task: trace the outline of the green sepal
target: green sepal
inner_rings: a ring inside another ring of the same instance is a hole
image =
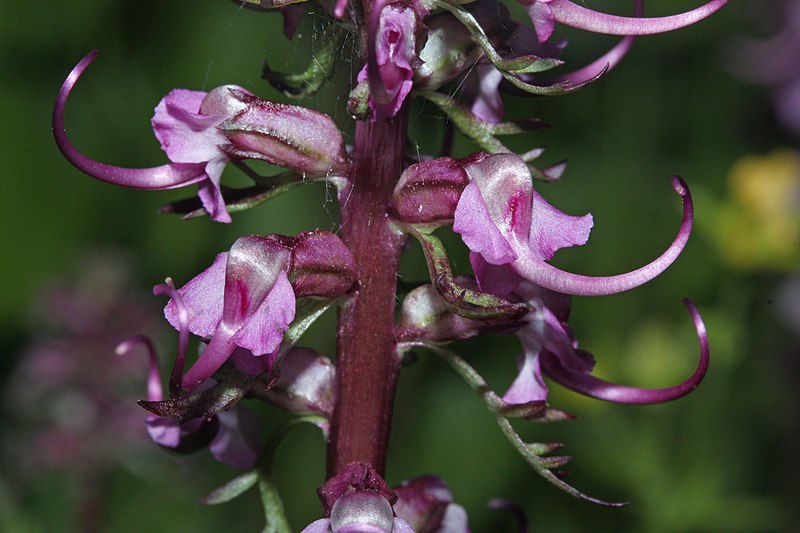
[[[462,287],[455,281],[444,245],[440,239],[429,233],[424,233],[417,228],[404,226],[421,244],[427,263],[432,283],[439,293],[450,311],[460,316],[473,320],[486,321],[502,319],[507,320],[512,320],[520,318],[528,312],[528,306],[524,303],[513,303],[493,295]]]
[[[535,73],[542,72],[563,64],[560,60],[553,58],[541,58],[537,56],[523,56],[511,59],[503,59],[491,43],[489,39],[472,14],[446,1],[436,0],[435,5],[449,11],[465,26],[482,49],[486,57],[492,65],[496,67],[506,80],[519,89],[530,94],[545,96],[553,96],[566,94],[584,87],[592,83],[604,75],[608,69],[608,65],[595,76],[587,81],[574,85],[567,82],[560,82],[549,85],[536,85],[526,82],[519,78],[517,74]]]
[[[252,487],[258,482],[259,476],[257,471],[249,471],[233,479],[216,489],[200,500],[200,503],[204,505],[216,505],[228,502],[241,495]]]
[[[518,74],[542,72],[553,68],[562,65],[564,61],[554,58],[544,58],[533,55],[526,55],[508,59],[502,58],[492,44],[489,38],[471,13],[445,1],[436,1],[435,5],[448,11],[465,26],[474,39],[483,50],[486,57],[501,73],[511,73]],[[547,89],[545,86],[540,89]]]
[[[348,31],[340,23],[332,22],[324,31],[322,36],[315,40],[312,52],[312,58],[305,70],[300,73],[290,74],[273,71],[265,61],[262,67],[262,77],[278,90],[290,98],[299,99],[307,98],[315,95],[333,75],[336,61],[340,55]]]
[[[371,115],[371,110],[369,106],[369,85],[366,80],[357,84],[349,93],[347,103],[347,112],[355,119],[365,121],[369,119]]]

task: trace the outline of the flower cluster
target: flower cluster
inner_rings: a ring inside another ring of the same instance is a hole
[[[660,256],[644,266],[619,275],[594,277],[564,271],[549,263],[558,249],[586,244],[593,225],[592,215],[569,216],[548,203],[534,188],[534,181],[560,179],[566,165],[536,166],[542,148],[514,153],[497,136],[529,132],[545,126],[536,119],[505,121],[501,92],[552,96],[580,89],[599,79],[625,55],[636,36],[674,30],[698,22],[721,8],[727,0],[712,0],[687,13],[657,18],[643,18],[643,0],[634,0],[634,17],[599,14],[568,0],[537,0],[521,2],[530,21],[516,22],[498,0],[455,2],[447,0],[379,0],[358,4],[342,0],[317,6],[329,23],[314,52],[314,64],[301,74],[286,74],[264,67],[264,78],[290,98],[310,97],[330,78],[346,34],[355,31],[361,39],[363,65],[346,104],[356,123],[352,150],[345,148],[344,136],[330,117],[303,107],[264,100],[242,87],[225,85],[206,92],[175,89],[157,105],[151,126],[170,163],[155,168],[129,169],[98,162],[79,152],[66,137],[63,115],[68,97],[97,52],[90,53],[75,67],[60,90],[52,119],[57,146],[75,167],[100,180],[138,189],[168,189],[197,184],[199,196],[165,206],[165,210],[230,223],[232,211],[251,208],[296,186],[323,180],[338,186],[342,224],[337,233],[314,230],[290,236],[272,234],[241,236],[203,271],[178,289],[168,280],[153,291],[170,299],[163,313],[180,337],[165,399],[153,346],[143,337],[130,338],[117,348],[123,353],[144,342],[150,357],[147,425],[154,442],[181,452],[208,446],[217,459],[249,471],[206,497],[206,503],[225,502],[258,483],[272,530],[289,531],[270,473],[275,447],[294,422],[280,428],[264,443],[254,417],[240,403],[250,398],[268,401],[321,428],[328,442],[329,479],[319,490],[325,514],[304,532],[468,532],[466,514],[440,479],[428,475],[391,487],[382,479],[395,385],[408,351],[420,348],[442,356],[480,395],[510,442],[539,474],[574,496],[609,505],[573,489],[554,472],[570,458],[550,455],[560,444],[524,442],[507,420],[514,417],[547,421],[569,418],[567,413],[549,408],[546,378],[588,396],[621,403],[660,403],[678,398],[698,387],[708,369],[709,351],[704,325],[694,304],[686,300],[701,345],[698,367],[685,382],[661,390],[611,384],[592,375],[594,357],[579,347],[569,323],[570,297],[609,295],[633,289],[655,278],[676,261],[689,239],[695,212],[687,183],[673,176],[671,186],[681,199],[684,211],[676,236]],[[523,351],[516,378],[502,396],[445,344],[485,333],[517,334]],[[410,104],[417,97],[437,107],[480,150],[464,158],[453,157],[447,141],[441,154],[410,157],[404,152]],[[553,39],[556,23],[623,38],[590,64],[566,74],[541,76],[562,65],[566,41]],[[297,344],[311,324],[331,306],[339,309],[336,362]],[[431,278],[404,292],[396,284],[398,259],[411,238],[421,244]],[[469,251],[473,276],[454,277],[447,250],[435,231],[449,225]],[[251,7],[281,10],[287,35],[293,35],[300,12],[292,2],[242,0]],[[254,181],[251,187],[231,190],[220,183],[229,162]],[[256,159],[285,169],[274,176],[261,176],[247,163]],[[197,337],[199,355],[186,371],[191,336]],[[394,301],[404,295],[398,313]]]

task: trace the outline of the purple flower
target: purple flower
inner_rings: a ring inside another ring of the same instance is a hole
[[[370,92],[369,104],[372,120],[388,120],[398,113],[413,85],[414,67],[418,61],[416,47],[416,35],[418,31],[418,16],[414,9],[397,4],[390,4],[384,1],[378,1],[372,7],[368,30],[368,48],[367,63],[358,75],[358,82],[368,81]]]
[[[197,183],[201,203],[214,221],[231,222],[222,194],[220,183],[225,166],[231,159],[260,159],[314,177],[325,177],[331,174],[346,175],[349,167],[341,134],[328,116],[301,107],[275,103],[259,99],[241,87],[230,85],[218,87],[209,92],[175,89],[165,96],[157,106],[151,123],[157,138],[171,163],[154,168],[130,169],[100,163],[80,153],[69,141],[65,132],[63,115],[67,99],[75,83],[98,54],[95,50],[81,60],[62,85],[53,112],[53,131],[57,145],[65,157],[80,170],[102,181],[133,188],[152,190],[175,188]]]
[[[552,34],[556,22],[592,32],[616,35],[641,35],[661,33],[675,30],[692,24],[709,16],[726,4],[728,0],[712,0],[693,10],[672,16],[652,18],[634,18],[611,15],[594,11],[576,4],[568,0],[519,0],[525,8],[533,24],[540,42],[546,41]]]
[[[543,289],[525,281],[516,290],[517,295],[525,298],[533,310],[526,318],[526,324],[517,332],[523,347],[523,354],[518,375],[502,398],[510,408],[518,409],[523,406],[540,404],[547,399],[547,387],[542,376],[547,376],[561,385],[593,398],[620,403],[637,404],[650,404],[667,402],[684,396],[696,388],[704,378],[708,368],[710,353],[705,327],[695,305],[688,299],[684,301],[693,319],[700,344],[700,358],[695,372],[684,382],[675,386],[659,389],[648,389],[609,383],[591,375],[595,362],[591,354],[578,348],[571,329],[567,323],[570,297]]]
[[[355,281],[355,266],[351,253],[338,237],[327,231],[309,231],[294,237],[278,235],[240,237],[229,251],[219,254],[210,267],[190,281],[171,296],[173,300],[165,307],[165,315],[170,324],[181,332],[180,353],[184,353],[188,338],[181,326],[185,321],[190,332],[210,342],[194,365],[182,376],[183,356],[179,355],[172,381],[187,390],[192,390],[209,378],[232,355],[235,364],[248,373],[270,371],[274,361],[274,353],[280,344],[284,333],[294,318],[296,298],[306,296],[333,298],[346,292]]]
[[[95,161],[76,150],[66,137],[63,115],[67,99],[75,83],[96,56],[98,51],[93,51],[81,60],[66,79],[59,93],[53,113],[53,129],[56,142],[62,153],[74,166],[93,177],[107,182],[132,188],[154,190],[175,188],[197,183],[204,207],[215,221],[229,222],[230,218],[224,206],[219,189],[219,181],[228,157],[217,148],[218,144],[227,142],[223,134],[215,127],[244,106],[232,97],[225,86],[208,93],[177,89],[169,93],[157,106],[152,124],[157,137],[172,163],[152,168],[132,169],[113,166]]]
[[[472,158],[464,167],[470,181],[463,191],[455,211],[453,230],[460,234],[471,251],[470,258],[481,289],[485,292],[501,295],[509,293],[522,279],[527,279],[542,287],[561,293],[577,295],[601,295],[622,292],[646,283],[664,271],[679,255],[689,238],[693,217],[693,207],[688,188],[681,178],[673,177],[673,188],[682,197],[684,206],[683,220],[675,240],[662,255],[646,266],[624,274],[605,277],[591,277],[565,272],[547,263],[559,248],[584,244],[587,240],[593,223],[591,215],[577,216],[566,215],[550,205],[533,189],[530,174],[523,160],[511,153]]]
[[[196,363],[183,376],[181,382],[183,389],[194,389],[212,375],[231,355],[237,347],[246,349],[256,356],[266,356],[270,367],[272,361],[268,358],[278,347],[289,324],[293,320],[295,311],[295,295],[287,276],[290,263],[290,250],[268,237],[249,236],[238,239],[228,253],[220,253],[210,267],[178,290],[189,312],[188,328],[194,335],[211,340]],[[174,299],[165,307],[165,317],[177,330],[180,326],[179,308]]]
[[[209,420],[202,418],[195,418],[181,422],[177,419],[161,417],[151,413],[147,414],[145,420],[148,433],[153,441],[160,446],[184,453],[196,451],[207,446],[214,457],[219,461],[239,469],[246,469],[254,466],[258,458],[261,427],[258,419],[253,413],[238,404],[233,410],[219,413]],[[149,357],[149,368],[147,384],[149,401],[162,401],[163,397],[158,359],[152,343],[147,337],[135,336],[118,345],[116,352],[122,356],[138,345],[145,346]],[[181,328],[186,330],[187,324],[183,321]],[[213,382],[209,381],[203,385],[211,386]]]

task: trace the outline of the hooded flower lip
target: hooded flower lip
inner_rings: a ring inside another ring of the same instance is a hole
[[[271,354],[277,349],[289,324],[293,320],[295,311],[295,296],[287,276],[291,251],[267,237],[250,236],[237,239],[229,253],[219,254],[211,266],[178,290],[190,312],[188,327],[193,334],[211,340],[196,363],[183,376],[181,383],[184,389],[192,390],[211,376],[231,355],[237,347],[245,348],[257,356]],[[177,307],[173,299],[165,309],[165,317],[176,328],[180,326]]]
[[[591,32],[615,35],[644,35],[668,32],[691,25],[711,15],[726,4],[728,0],[712,0],[697,8],[677,15],[651,18],[636,18],[612,15],[591,10],[576,4],[569,0],[540,0],[520,1],[525,7],[534,26],[540,42],[546,41],[553,33],[555,22],[557,22]]]
[[[239,107],[228,94],[227,87],[220,87],[208,95],[209,101],[204,101],[208,93],[178,89],[171,92],[157,106],[153,120],[153,127],[162,147],[172,162],[166,165],[137,169],[114,166],[96,161],[79,152],[69,141],[64,126],[64,111],[68,97],[78,79],[99,53],[95,50],[86,55],[71,72],[60,89],[53,112],[52,124],[56,144],[67,160],[80,170],[101,181],[132,188],[148,190],[171,189],[197,183],[199,187],[199,194],[204,206],[214,220],[221,222],[231,221],[219,192],[219,181],[228,157],[217,148],[217,144],[227,142],[223,134],[216,130],[216,126],[229,116],[218,112],[232,112]]]
[[[591,214],[579,217],[564,214],[545,201],[532,187],[529,171],[521,158],[511,154],[496,154],[473,160],[465,169],[470,179],[460,198],[455,212],[453,230],[460,234],[471,251],[471,260],[482,289],[486,283],[499,284],[505,292],[511,291],[522,278],[554,291],[574,295],[607,295],[629,290],[645,283],[656,277],[675,261],[687,243],[693,222],[693,204],[688,188],[681,178],[673,176],[672,187],[683,198],[683,217],[677,236],[667,249],[655,260],[641,268],[617,276],[594,277],[565,272],[547,263],[559,248],[585,244],[593,225]]]

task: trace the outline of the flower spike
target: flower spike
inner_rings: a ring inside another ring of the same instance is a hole
[[[691,194],[684,180],[674,175],[672,181],[673,188],[683,199],[683,212],[682,221],[676,237],[667,249],[656,259],[643,267],[626,273],[613,276],[587,276],[566,272],[545,262],[535,255],[531,249],[526,247],[521,248],[523,254],[510,266],[517,274],[543,287],[561,293],[584,296],[608,295],[626,291],[644,284],[661,274],[677,259],[688,241],[693,223],[693,204]]]
[[[693,10],[672,16],[649,18],[636,18],[612,15],[591,10],[576,4],[569,0],[534,0],[526,9],[534,24],[540,42],[546,41],[552,33],[555,22],[592,32],[615,35],[644,35],[668,32],[691,25],[711,15],[726,4],[728,0],[712,0]]]
[[[594,398],[618,403],[635,404],[652,404],[668,402],[683,397],[697,388],[704,378],[709,367],[710,351],[705,325],[695,305],[689,298],[683,300],[692,317],[697,333],[700,346],[700,358],[697,366],[692,376],[682,383],[676,386],[660,389],[649,389],[613,384],[595,377],[588,373],[579,372],[567,369],[562,366],[557,357],[548,352],[542,352],[541,362],[544,372],[552,379],[560,384],[577,392]]]
[[[174,163],[148,168],[133,169],[110,165],[93,160],[80,152],[72,145],[67,136],[64,125],[64,112],[67,100],[76,82],[98,54],[98,50],[93,50],[82,59],[69,74],[59,91],[53,111],[52,124],[53,132],[57,146],[67,160],[84,173],[102,181],[131,188],[150,190],[176,188],[202,181],[205,177],[204,164],[186,163]]]

